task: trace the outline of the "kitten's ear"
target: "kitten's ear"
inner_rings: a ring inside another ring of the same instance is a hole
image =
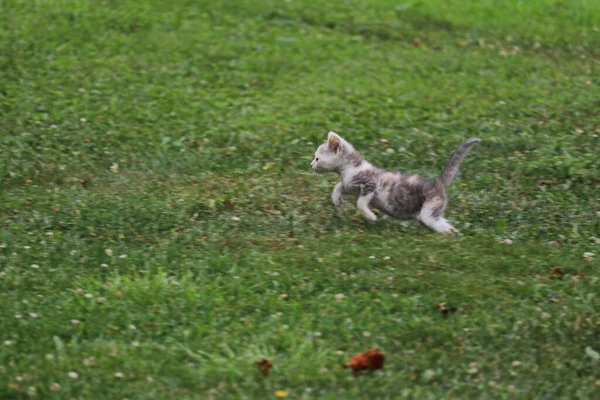
[[[337,153],[339,150],[341,146],[342,142],[343,139],[337,134],[335,132],[331,131],[328,135],[328,146],[331,152]]]

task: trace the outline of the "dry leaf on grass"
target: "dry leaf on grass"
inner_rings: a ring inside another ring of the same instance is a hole
[[[347,364],[344,365],[344,368],[350,368],[353,370],[353,374],[356,375],[361,371],[366,370],[377,370],[383,368],[385,358],[383,354],[381,354],[377,348],[372,349],[364,353],[359,353],[350,358]]]
[[[270,370],[273,366],[272,362],[269,359],[263,358],[257,363],[258,368],[264,376],[268,376],[270,371]]]
[[[561,268],[556,267],[554,268],[553,268],[549,276],[551,278],[555,278],[561,280],[563,279],[564,275],[564,273]]]
[[[451,307],[449,308],[445,306],[445,303],[438,303],[436,306],[437,309],[442,312],[442,314],[446,315],[450,313],[458,311],[456,307]]]

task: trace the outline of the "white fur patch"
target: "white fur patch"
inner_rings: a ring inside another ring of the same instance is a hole
[[[410,185],[415,185],[420,183],[420,179],[418,175],[412,175],[405,181]]]
[[[347,184],[354,179],[355,176],[359,173],[363,171],[373,169],[374,167],[369,163],[365,161],[359,166],[357,167],[351,167],[345,170],[342,176],[342,178],[345,184]]]

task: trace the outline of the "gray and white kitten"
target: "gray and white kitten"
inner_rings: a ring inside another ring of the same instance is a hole
[[[398,172],[389,172],[375,167],[366,161],[362,155],[353,148],[353,146],[334,132],[329,132],[327,142],[317,148],[311,167],[318,172],[335,172],[341,175],[341,181],[334,186],[332,200],[336,206],[342,205],[342,195],[349,194],[357,196],[357,207],[368,222],[376,222],[377,216],[368,208],[371,206],[392,217],[406,219],[416,219],[435,231],[447,234],[458,231],[443,217],[447,204],[447,188],[456,174],[462,160],[471,146],[481,141],[477,138],[471,138],[461,144],[450,159],[438,178],[425,178],[418,175]]]

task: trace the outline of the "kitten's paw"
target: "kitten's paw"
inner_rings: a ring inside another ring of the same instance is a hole
[[[439,232],[445,235],[458,235],[459,233],[459,231],[455,228],[452,226],[450,226],[445,229],[446,230],[442,230]]]
[[[343,201],[343,198],[341,196],[337,197],[333,196],[335,197],[332,197],[332,201],[334,205],[338,207],[342,205]]]
[[[364,215],[364,218],[367,223],[374,224],[377,220],[377,216],[373,214],[371,215]]]

